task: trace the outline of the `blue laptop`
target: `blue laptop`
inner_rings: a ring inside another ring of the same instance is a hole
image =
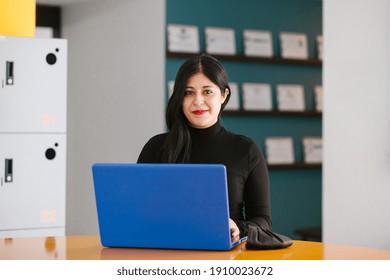
[[[92,166],[100,235],[102,246],[109,247],[153,248],[178,249],[217,250],[229,250],[245,239],[232,243],[229,226],[229,212],[226,173],[225,165],[209,164],[119,164],[97,163]]]

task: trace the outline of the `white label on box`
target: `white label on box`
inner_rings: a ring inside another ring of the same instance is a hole
[[[235,31],[231,28],[211,27],[205,27],[206,45],[206,52],[210,54],[229,55],[235,55],[236,53]]]
[[[281,111],[304,111],[305,109],[304,89],[302,85],[277,85],[277,93],[278,109]]]
[[[172,52],[179,52],[198,53],[200,52],[199,39],[199,31],[197,26],[185,25],[180,25],[170,24],[167,26],[168,36],[168,50]]]
[[[272,33],[268,31],[254,30],[247,29],[243,31],[244,45],[244,52],[246,56],[272,57],[273,55]]]
[[[283,58],[300,59],[308,59],[309,56],[308,51],[308,45],[307,38],[306,34],[302,33],[281,32],[280,35],[281,51],[281,55]]]
[[[316,85],[314,89],[315,93],[315,97],[316,111],[321,112],[322,112],[323,102],[323,95],[322,86],[318,86],[320,85],[317,86]]]
[[[268,164],[290,164],[294,163],[294,154],[293,141],[292,137],[269,137],[265,139],[266,155]]]
[[[272,110],[272,99],[271,86],[270,84],[250,83],[245,83],[242,85],[243,89],[243,106],[244,110],[268,110],[266,111]]]
[[[322,163],[322,138],[318,137],[305,137],[304,139],[303,137],[304,155],[304,162],[307,163]]]

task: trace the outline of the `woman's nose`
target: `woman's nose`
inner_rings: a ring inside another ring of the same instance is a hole
[[[204,98],[202,94],[198,93],[194,95],[196,96],[195,97],[194,104],[196,105],[200,105],[204,104]]]

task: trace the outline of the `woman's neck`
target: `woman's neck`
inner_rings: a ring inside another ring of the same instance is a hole
[[[195,128],[190,126],[189,128],[191,135],[191,137],[200,138],[208,138],[216,136],[220,131],[221,130],[221,126],[218,120],[216,123],[209,127],[205,128]]]

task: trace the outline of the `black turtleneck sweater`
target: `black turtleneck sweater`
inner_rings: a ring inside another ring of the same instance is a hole
[[[250,222],[255,223],[269,229],[271,228],[270,201],[270,197],[268,173],[266,162],[259,148],[255,142],[247,137],[234,134],[228,131],[218,123],[206,129],[200,129],[190,128],[192,143],[192,149],[189,163],[225,164],[227,171],[230,218],[235,221],[240,230],[240,236],[246,235],[247,229],[247,224]],[[162,147],[168,134],[166,133],[153,136],[145,145],[138,159],[138,163],[162,163]]]

